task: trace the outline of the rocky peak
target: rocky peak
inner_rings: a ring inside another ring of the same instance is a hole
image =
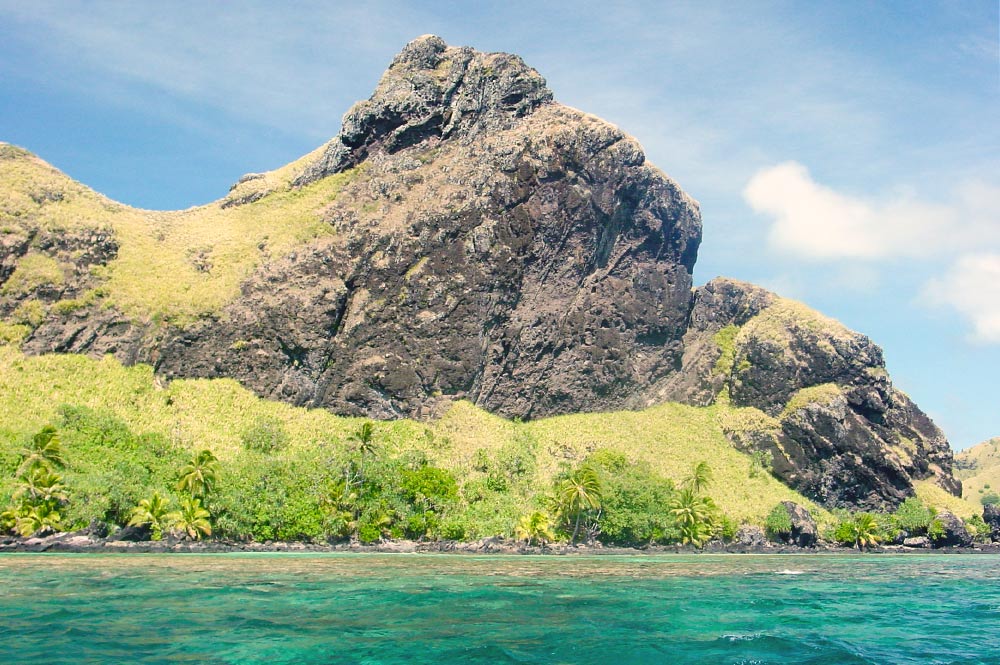
[[[449,47],[440,37],[425,35],[409,43],[395,58],[369,99],[356,104],[344,115],[341,132],[327,144],[321,157],[306,168],[295,182],[300,186],[358,164],[377,148],[392,154],[431,137],[467,136],[509,129],[516,121],[552,99],[552,94],[537,71],[527,66],[519,56],[503,53],[483,53],[467,47]]]
[[[0,241],[0,333],[28,352],[113,353],[125,363],[148,362],[164,377],[232,377],[264,397],[372,418],[433,417],[455,400],[467,400],[504,417],[534,418],[573,412],[640,408],[670,401],[718,408],[720,428],[738,448],[768,458],[777,477],[828,507],[891,507],[914,493],[914,481],[933,478],[949,492],[960,493],[945,435],[889,380],[880,350],[871,340],[804,306],[750,284],[721,278],[693,290],[691,275],[701,237],[699,205],[665,174],[647,162],[638,142],[607,122],[555,102],[542,77],[516,56],[448,46],[438,37],[424,36],[408,44],[389,66],[371,97],[346,113],[340,133],[322,148],[274,172],[247,175],[219,204],[174,214],[127,210],[55,178],[48,167],[25,171],[21,153],[0,144],[0,175],[28,184],[15,193],[19,230]],[[71,245],[47,242],[65,219],[81,220]],[[190,318],[166,319],[160,294],[180,294],[175,311],[198,313]],[[149,246],[166,258],[155,272],[134,261]],[[215,241],[224,228],[240,252],[216,252]]]

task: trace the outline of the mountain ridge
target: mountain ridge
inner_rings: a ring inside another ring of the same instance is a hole
[[[412,41],[393,61],[370,99],[348,110],[340,133],[325,145],[280,170],[243,176],[221,200],[183,212],[152,212],[123,207],[67,179],[27,171],[25,152],[0,144],[0,174],[4,181],[0,242],[0,336],[30,354],[61,352],[114,355],[127,364],[148,363],[164,378],[228,376],[270,399],[381,419],[435,417],[463,398],[504,417],[535,418],[572,412],[636,409],[672,401],[703,406],[726,400],[743,414],[726,432],[740,450],[770,456],[776,475],[829,508],[894,506],[913,493],[913,482],[930,477],[952,494],[960,493],[945,435],[887,378],[881,348],[820,314],[749,284],[720,278],[694,290],[691,276],[702,231],[698,203],[646,159],[637,141],[609,123],[557,103],[540,75],[515,56],[450,47],[434,35]]]

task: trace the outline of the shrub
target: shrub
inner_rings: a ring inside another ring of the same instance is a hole
[[[992,530],[990,525],[986,523],[981,515],[974,515],[967,520],[965,520],[965,524],[973,538],[978,542],[989,542]]]
[[[652,472],[647,464],[630,464],[621,453],[605,450],[597,450],[586,459],[600,471],[602,478],[602,501],[599,538],[602,543],[621,545],[641,545],[656,542],[666,542],[665,521],[663,517],[669,510],[674,488],[671,481]]]
[[[765,530],[768,536],[772,540],[786,541],[791,534],[792,528],[791,518],[787,508],[779,502],[772,510],[765,520]]]
[[[504,492],[523,487],[533,479],[536,469],[536,454],[537,444],[533,437],[526,432],[518,432],[514,440],[507,442],[492,454],[484,449],[477,450],[473,458],[473,468],[487,475],[486,483],[490,490]]]
[[[773,467],[773,454],[769,451],[758,450],[753,452],[751,456],[751,462],[749,472],[749,477],[754,478],[772,473]]]
[[[933,519],[928,527],[927,534],[930,539],[934,541],[940,540],[946,537],[947,535],[944,525],[939,519]]]
[[[336,470],[321,467],[313,459],[297,456],[280,459],[261,459],[256,456],[248,455],[228,464],[226,468],[226,482],[218,486],[211,503],[218,535],[235,539],[274,540],[318,540],[335,535],[336,526],[330,521],[328,512],[323,507],[328,494],[327,490],[335,481]]]
[[[446,540],[462,540],[466,535],[466,527],[464,522],[453,517],[445,521],[441,524],[440,537]]]
[[[728,543],[733,541],[739,528],[739,523],[735,520],[726,515],[722,515],[718,521],[713,532],[713,536],[720,539],[724,542]]]
[[[364,522],[360,524],[358,531],[358,537],[361,542],[367,544],[378,542],[382,537],[382,530],[379,525],[372,522]]]
[[[996,505],[1000,504],[1000,495],[995,492],[988,492],[981,497],[980,501],[983,506],[990,505]]]
[[[833,535],[835,541],[839,544],[844,545],[853,546],[857,537],[857,533],[853,519],[846,519],[838,522]]]
[[[287,445],[289,438],[282,421],[274,417],[260,416],[254,422],[241,436],[241,443],[245,449],[262,453],[272,453],[284,449]]]
[[[932,519],[931,512],[918,497],[910,497],[905,500],[894,513],[894,517],[898,521],[899,527],[911,535],[922,535],[926,533]]]

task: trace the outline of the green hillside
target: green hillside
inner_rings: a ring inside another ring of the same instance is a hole
[[[93,496],[124,491],[123,503],[136,502],[153,488],[169,494],[179,466],[195,451],[208,448],[220,459],[222,489],[262,466],[323,476],[350,452],[349,437],[364,421],[259,399],[232,380],[177,380],[164,387],[147,366],[124,367],[110,357],[98,361],[75,355],[24,356],[10,347],[0,347],[0,502],[7,503],[14,490],[13,474],[28,437],[50,423],[60,428],[67,459],[67,484],[73,505],[74,479]],[[734,449],[723,434],[718,421],[734,415],[724,407],[696,408],[671,403],[643,411],[563,416],[526,423],[506,421],[460,401],[436,422],[423,423],[407,420],[375,423],[375,437],[383,457],[415,456],[453,473],[459,484],[463,510],[471,510],[488,529],[473,530],[467,536],[494,535],[490,529],[510,536],[517,520],[528,506],[542,507],[555,477],[593,453],[614,452],[679,485],[697,461],[708,461],[714,474],[709,493],[723,512],[735,521],[761,522],[778,500],[795,500],[822,517],[825,512],[766,473],[756,472],[752,458]],[[481,497],[497,469],[519,457],[529,472],[502,492],[490,491]],[[131,464],[145,470],[125,488],[95,487],[102,482],[115,483],[115,472]],[[261,436],[275,439],[274,451],[263,452],[248,448]],[[101,516],[78,506],[70,513],[81,519]]]

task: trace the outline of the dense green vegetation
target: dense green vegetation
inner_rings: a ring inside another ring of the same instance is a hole
[[[30,533],[45,525],[69,531],[96,522],[147,527],[155,539],[168,535],[241,539],[373,542],[385,538],[472,540],[497,535],[534,543],[596,541],[616,545],[692,543],[731,538],[742,523],[773,526],[768,515],[781,500],[795,501],[810,510],[833,539],[840,522],[854,516],[833,516],[775,480],[767,460],[737,452],[721,432],[746,414],[723,403],[705,409],[669,404],[643,411],[565,416],[526,423],[507,421],[460,402],[436,422],[372,422],[260,400],[230,380],[179,380],[161,387],[147,366],[123,367],[111,358],[97,361],[77,356],[24,357],[14,349],[0,346],[0,506],[4,529]],[[931,527],[926,498],[918,510],[908,501],[894,517],[900,529],[919,534]],[[874,516],[880,541],[892,540],[888,516]]]
[[[97,521],[113,525],[148,526],[154,540],[169,534],[197,539],[214,534],[232,539],[376,542],[384,538],[453,539],[494,534],[511,535],[512,528],[483,527],[476,504],[500,505],[531,468],[527,451],[507,447],[495,457],[480,455],[479,465],[487,470],[486,483],[470,483],[462,492],[452,472],[429,464],[427,456],[417,450],[391,454],[378,443],[374,424],[366,421],[339,446],[330,446],[319,459],[305,454],[277,457],[250,446],[243,455],[224,465],[206,448],[185,460],[182,451],[155,437],[138,437],[115,416],[82,407],[62,407],[59,422],[36,433],[18,459],[11,507],[4,514],[4,528],[28,535],[47,525],[57,529],[77,529]],[[646,465],[630,464],[621,453],[598,450],[573,469],[567,466],[544,494],[533,497],[540,507],[520,514],[514,534],[530,542],[599,538],[620,545],[679,542],[701,544],[714,534],[721,515],[703,492],[711,475],[707,463],[698,464],[683,490],[675,491],[672,482],[651,472]],[[65,467],[68,480],[55,472]]]

